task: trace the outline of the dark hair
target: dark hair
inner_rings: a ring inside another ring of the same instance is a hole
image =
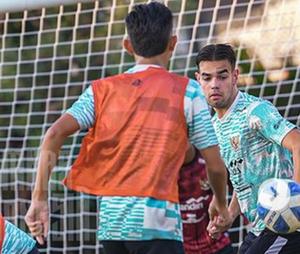
[[[150,57],[158,55],[162,53],[166,50],[170,37],[172,33],[172,13],[169,8],[162,4],[157,2],[152,2],[148,4],[140,4],[135,6],[131,12],[127,15],[126,20],[126,25],[129,37],[134,50],[137,55],[145,57]]]
[[[196,58],[196,63],[198,67],[201,61],[211,61],[228,60],[228,61],[231,65],[232,69],[236,68],[235,67],[236,61],[236,56],[234,51],[231,45],[227,44],[210,44],[201,48]]]

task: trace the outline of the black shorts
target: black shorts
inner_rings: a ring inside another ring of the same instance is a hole
[[[230,244],[226,246],[222,249],[216,252],[215,254],[233,254],[235,253],[233,248],[231,244]]]
[[[172,240],[168,240],[156,239],[158,240],[140,241],[99,241],[103,246],[103,250],[104,254],[184,254],[183,243],[179,241]]]
[[[300,253],[300,232],[296,232],[288,234],[277,234],[267,229],[265,229],[258,237],[251,233],[248,233],[243,242],[239,250],[238,254],[296,254]]]
[[[36,246],[27,254],[39,254],[40,253],[37,247]]]

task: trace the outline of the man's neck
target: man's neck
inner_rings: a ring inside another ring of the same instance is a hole
[[[160,55],[148,58],[143,57],[135,55],[135,61],[137,65],[139,64],[143,64],[156,65],[160,66],[166,69],[168,68],[169,57],[166,57],[166,56],[162,54]]]
[[[217,108],[219,109],[215,108],[214,109],[219,119],[222,119],[225,114],[226,116],[226,112],[228,111],[228,108]]]
[[[239,95],[239,91],[237,90],[235,95],[232,99],[228,104],[227,107],[221,108],[214,108],[215,111],[219,119],[222,119],[223,118],[229,113],[236,103],[238,99]]]

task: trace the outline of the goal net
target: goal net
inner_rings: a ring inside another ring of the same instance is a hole
[[[0,8],[0,154],[1,209],[6,218],[25,230],[24,216],[29,206],[39,147],[47,129],[78,97],[91,83],[95,79],[112,75],[122,72],[133,65],[133,60],[122,48],[122,41],[125,35],[124,18],[133,5],[144,1],[133,0],[63,1],[64,5],[52,0],[36,1],[14,1],[2,0]],[[300,127],[300,0],[180,0],[164,0],[174,13],[174,31],[180,38],[170,63],[170,70],[193,78],[196,69],[195,57],[200,47],[208,43],[217,42],[231,43],[236,49],[241,76],[239,82],[241,89],[269,100],[277,107],[282,115]],[[85,133],[81,132],[69,138],[64,144],[58,163],[51,178],[49,192],[51,212],[51,227],[46,247],[41,248],[42,253],[101,253],[99,244],[96,238],[97,220],[97,210],[95,197],[69,191],[61,185],[61,181],[78,153],[81,140]],[[241,217],[230,231],[235,249],[243,238],[245,231],[245,222]]]

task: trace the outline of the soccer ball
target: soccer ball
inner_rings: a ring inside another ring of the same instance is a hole
[[[258,200],[257,211],[259,216],[265,223],[267,228],[276,233],[284,234],[293,232],[300,228],[300,185],[294,181],[285,179],[277,179],[273,178],[263,182],[259,189],[258,194]]]

